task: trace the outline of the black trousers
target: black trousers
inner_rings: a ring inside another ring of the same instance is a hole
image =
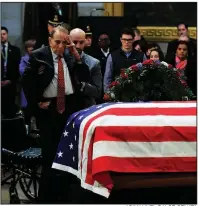
[[[71,114],[81,109],[81,106],[74,95],[70,95],[66,97],[66,103],[65,107],[66,109],[64,113],[60,114],[56,111],[56,99],[52,99],[49,107],[47,110],[39,109],[37,120],[40,131],[41,140],[40,140],[42,151],[43,161],[41,178],[39,190],[38,201],[39,204],[52,204],[65,203],[69,202],[70,194],[69,194],[72,181],[76,178],[71,174],[57,170],[51,168],[54,159],[57,151],[58,144],[66,123],[66,121]]]

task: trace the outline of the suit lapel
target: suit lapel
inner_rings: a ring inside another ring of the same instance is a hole
[[[54,66],[52,53],[50,47],[47,46],[46,48],[46,52],[45,61],[49,66],[49,67],[54,69]]]

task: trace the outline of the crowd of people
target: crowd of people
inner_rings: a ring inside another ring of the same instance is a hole
[[[168,48],[165,56],[158,44],[146,41],[137,28],[124,28],[121,32],[120,37],[121,47],[116,49],[112,45],[110,36],[106,33],[101,33],[98,37],[98,47],[93,49],[90,34],[87,39],[86,32],[79,28],[70,29],[69,25],[59,21],[57,14],[56,16],[48,21],[48,29],[49,35],[47,44],[41,44],[35,39],[28,39],[25,43],[25,54],[21,57],[20,49],[10,44],[8,38],[8,29],[5,27],[1,27],[1,68],[2,118],[12,118],[16,113],[17,108],[15,103],[15,99],[17,94],[17,85],[21,84],[20,105],[24,112],[26,122],[28,125],[32,116],[36,117],[37,125],[40,131],[41,138],[40,140],[43,159],[42,174],[39,191],[38,203],[50,203],[67,202],[67,192],[72,179],[69,174],[59,172],[51,168],[52,163],[56,154],[56,150],[67,119],[72,113],[96,104],[104,103],[103,97],[104,93],[116,76],[120,74],[120,69],[128,67],[148,59],[164,61],[172,65],[185,76],[187,83],[196,96],[197,80],[197,49],[196,40],[189,37],[188,32],[188,26],[182,22],[177,25],[179,37],[168,43]]]

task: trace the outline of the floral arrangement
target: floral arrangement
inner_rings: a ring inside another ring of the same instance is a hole
[[[149,60],[147,60],[142,63],[137,64],[125,69],[121,69],[120,76],[116,77],[114,81],[109,85],[109,89],[104,95],[104,101],[120,101],[125,102],[148,101],[177,101],[195,99],[195,97],[192,92],[189,88],[185,83],[181,81],[178,71],[171,65],[164,62]]]

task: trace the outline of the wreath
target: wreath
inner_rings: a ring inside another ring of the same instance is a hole
[[[149,60],[147,60],[142,63],[137,64],[125,69],[121,69],[120,76],[116,77],[114,81],[109,85],[109,88],[105,94],[103,99],[106,101],[119,101],[126,102],[149,101],[174,101],[191,100],[196,98],[190,89],[185,82],[180,79],[180,75],[176,68],[173,68],[173,66],[164,62]]]

